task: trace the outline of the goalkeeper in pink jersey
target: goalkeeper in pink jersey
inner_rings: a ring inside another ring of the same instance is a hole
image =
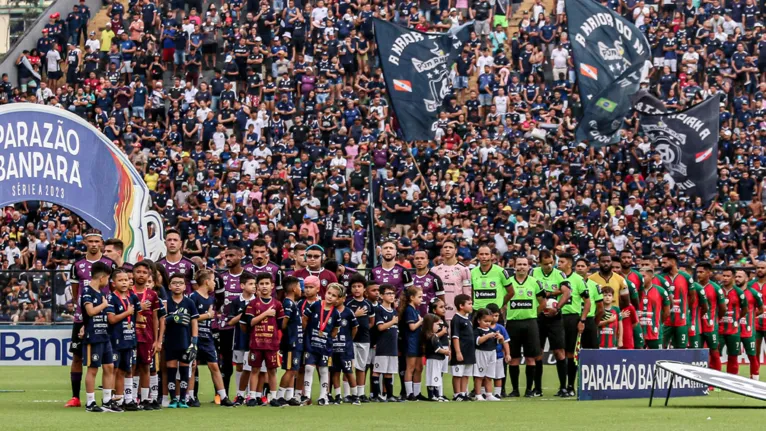
[[[456,313],[454,302],[455,297],[460,294],[465,294],[472,297],[471,276],[469,268],[458,262],[457,255],[457,245],[455,241],[449,239],[444,241],[441,250],[442,263],[432,268],[430,271],[440,277],[444,286],[443,299],[446,306],[446,313],[445,317],[448,323]]]

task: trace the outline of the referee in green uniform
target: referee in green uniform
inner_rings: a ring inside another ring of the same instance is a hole
[[[595,307],[592,306],[587,316],[583,332],[581,338],[581,347],[584,349],[599,349],[599,343],[598,327],[596,322],[600,322],[604,315],[603,298],[601,291],[601,287],[596,283],[588,278],[588,261],[583,258],[579,258],[576,262],[575,270],[585,281],[589,294],[591,300],[591,304],[596,303]]]
[[[554,266],[554,256],[549,250],[541,250],[539,257],[539,266],[533,269],[531,275],[537,280],[541,282],[548,298],[558,300],[556,307],[550,308],[546,307],[543,313],[538,316],[538,325],[540,340],[540,345],[543,350],[547,339],[549,348],[556,360],[556,365],[560,386],[559,390],[556,396],[560,396],[566,392],[566,374],[565,337],[561,310],[571,299],[571,289],[570,284],[563,272]],[[538,364],[536,368],[534,392],[535,397],[542,397],[542,381],[544,366],[542,350],[540,355],[535,359]]]
[[[576,394],[574,388],[576,384],[577,368],[574,358],[577,336],[584,331],[587,317],[591,310],[591,302],[588,288],[583,278],[573,270],[574,264],[574,257],[568,253],[564,253],[559,256],[558,267],[564,274],[570,284],[571,292],[570,301],[562,308],[567,368],[567,382],[566,390],[555,395],[563,397],[572,397]]]
[[[537,320],[538,313],[542,313],[546,305],[546,294],[541,283],[529,275],[529,263],[527,257],[517,257],[515,261],[515,273],[508,288],[508,292],[503,301],[503,308],[508,305],[506,325],[510,339],[510,348],[511,360],[509,371],[513,388],[510,397],[519,397],[519,380],[522,349],[526,361],[525,365],[526,387],[525,397],[530,398],[534,396],[532,389],[535,373],[535,358],[539,356],[541,350]]]
[[[473,268],[470,273],[471,277],[473,296],[473,306],[475,310],[486,307],[493,303],[500,307],[506,294],[508,293],[507,288],[511,283],[511,277],[508,271],[492,262],[493,255],[490,246],[483,245],[478,248],[477,257],[479,262],[479,266]]]

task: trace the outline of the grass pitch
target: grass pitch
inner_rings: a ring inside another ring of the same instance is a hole
[[[664,407],[664,392],[660,393],[653,408],[649,408],[647,399],[630,400],[578,402],[572,399],[560,400],[552,396],[558,388],[554,367],[546,367],[543,398],[504,400],[500,402],[364,404],[360,406],[313,406],[277,409],[268,407],[227,409],[210,403],[215,395],[206,368],[200,371],[202,408],[114,414],[107,413],[99,414],[86,413],[84,409],[66,409],[62,406],[71,396],[68,366],[34,367],[0,367],[0,390],[24,390],[24,393],[0,393],[0,430],[54,429],[59,430],[97,430],[102,429],[147,431],[152,429],[185,430],[271,429],[282,430],[347,430],[372,429],[399,430],[508,429],[590,430],[608,427],[635,430],[763,430],[766,403],[725,392],[718,391],[706,397],[672,398],[669,407]],[[452,394],[448,375],[446,393]],[[520,381],[524,385],[524,371]],[[318,387],[314,384],[315,398]],[[95,397],[100,400],[100,391]]]

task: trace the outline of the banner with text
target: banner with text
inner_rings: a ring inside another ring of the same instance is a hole
[[[580,351],[579,362],[579,383],[578,400],[587,400],[649,398],[657,360],[666,360],[682,362],[706,367],[708,363],[709,349],[668,350],[587,350]],[[706,386],[681,378],[676,378],[673,387],[673,396],[705,396]],[[658,373],[658,381],[655,387],[656,391],[666,389],[670,382],[671,373],[661,369]]]
[[[16,326],[0,328],[0,366],[27,366],[31,365],[42,366],[60,365],[65,366],[71,364],[72,356],[69,351],[72,330],[71,326],[58,327],[47,329],[40,329],[29,327]]]

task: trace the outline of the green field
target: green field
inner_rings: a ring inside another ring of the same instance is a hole
[[[71,397],[68,367],[1,367],[0,372],[0,390],[24,390],[24,393],[0,393],[0,430],[58,429],[113,429],[136,430],[160,429],[177,430],[210,430],[254,428],[330,430],[359,429],[393,429],[446,430],[472,428],[507,429],[518,426],[562,430],[590,430],[606,427],[633,430],[696,429],[725,430],[763,430],[765,403],[725,392],[716,392],[706,397],[671,399],[670,407],[663,407],[661,398],[650,410],[647,400],[580,402],[571,399],[559,400],[552,396],[556,389],[555,368],[546,366],[544,398],[504,400],[500,402],[442,403],[419,402],[415,403],[346,405],[321,407],[315,406],[276,409],[267,407],[226,409],[209,403],[214,395],[207,373],[200,376],[202,409],[168,410],[114,414],[90,414],[81,409],[65,409],[62,404]]]

